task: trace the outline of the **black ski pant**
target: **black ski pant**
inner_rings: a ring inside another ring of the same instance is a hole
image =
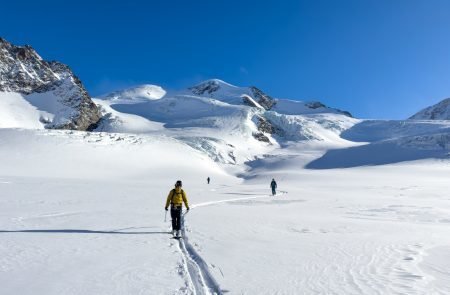
[[[276,188],[274,187],[272,187],[272,195],[275,195],[276,193]]]
[[[173,230],[180,230],[181,228],[181,222],[182,206],[172,206],[171,209],[172,227]]]

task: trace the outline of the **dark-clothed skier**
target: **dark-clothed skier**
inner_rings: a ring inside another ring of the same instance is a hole
[[[210,177],[207,177],[207,182],[209,185],[210,181]]]
[[[277,184],[275,180],[273,178],[270,185],[270,186],[272,190],[272,195],[275,195],[276,193]]]
[[[175,184],[175,188],[170,191],[166,201],[165,210],[167,211],[170,203],[171,208],[172,228],[172,234],[177,237],[181,236],[180,235],[181,219],[182,211],[182,204],[184,203],[186,207],[187,211],[189,211],[189,207],[187,198],[186,194],[182,188],[182,184],[181,180],[177,180]]]

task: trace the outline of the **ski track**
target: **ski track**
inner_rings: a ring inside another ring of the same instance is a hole
[[[223,294],[219,285],[214,278],[210,272],[207,264],[195,250],[193,246],[190,244],[184,228],[184,218],[182,224],[182,238],[178,239],[180,252],[181,251],[189,279],[192,284],[193,290],[193,294],[206,295],[218,294]]]
[[[222,203],[224,203],[238,201],[253,199],[262,198],[272,197],[272,195],[260,195],[258,196],[247,197],[239,198],[227,199],[223,200],[206,202],[201,203],[192,205],[191,208],[193,209],[199,207],[215,205]],[[275,197],[284,194],[288,193],[284,191],[281,191],[275,195]]]
[[[188,278],[194,295],[219,295],[223,293],[219,285],[210,272],[207,264],[189,242],[189,240],[185,230],[184,221],[184,217],[187,213],[183,214],[181,228],[182,226],[182,238],[178,239],[178,246],[181,253],[184,266],[187,271]],[[260,198],[267,198],[272,195],[261,195],[251,197],[237,198],[215,201],[199,203],[191,206],[192,209],[205,206],[209,206],[229,202]],[[282,191],[275,196],[285,194],[288,192]]]

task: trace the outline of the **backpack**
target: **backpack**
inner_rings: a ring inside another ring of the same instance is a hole
[[[180,191],[180,193],[177,193],[176,193],[176,189],[172,189],[172,194],[170,200],[171,198],[171,202],[170,202],[173,206],[174,202],[173,204],[173,199],[175,195],[176,194],[181,195],[180,194],[183,196],[184,192],[182,188]]]

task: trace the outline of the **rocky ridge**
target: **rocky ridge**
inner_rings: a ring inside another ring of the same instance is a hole
[[[61,129],[89,130],[95,127],[101,116],[98,108],[93,101],[77,76],[75,76],[68,66],[56,61],[46,61],[30,46],[15,46],[4,39],[0,37],[0,91],[5,92],[14,92],[26,95],[37,93],[47,94],[57,97],[55,103],[60,106],[54,120],[46,122],[45,128]]]

